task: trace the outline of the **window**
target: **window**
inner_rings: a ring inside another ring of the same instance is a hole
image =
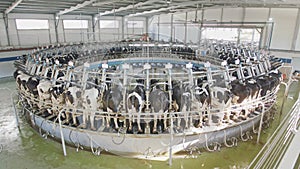
[[[88,20],[63,20],[63,24],[65,29],[87,29],[88,27]]]
[[[22,29],[26,30],[35,29],[49,29],[49,27],[48,20],[44,20],[32,19],[16,19],[16,23],[17,29]]]
[[[127,23],[127,27],[130,28],[143,28],[144,27],[143,22],[144,21],[128,21]]]
[[[119,28],[119,21],[115,20],[101,20],[99,21],[100,27],[101,28]]]
[[[238,35],[238,28],[206,28],[203,32],[203,37],[207,39],[213,39],[224,40],[235,41],[237,39]]]

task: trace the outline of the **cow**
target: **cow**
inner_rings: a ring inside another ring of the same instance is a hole
[[[86,128],[86,121],[88,118],[89,116],[91,126],[91,130],[96,130],[95,125],[94,127],[94,122],[95,112],[98,108],[99,107],[98,102],[99,97],[100,93],[100,91],[95,87],[90,88],[85,90],[82,96],[82,105],[84,109],[83,116],[83,120],[82,127],[85,128]]]
[[[46,79],[42,79],[37,86],[38,100],[38,108],[41,110],[45,110],[47,111],[42,111],[47,113],[46,116],[49,116],[47,115],[52,114],[52,111],[49,109],[52,107],[51,104],[51,97],[50,90],[52,87],[52,82]]]
[[[132,114],[137,113],[137,118],[138,132],[140,133],[144,132],[143,131],[141,127],[141,122],[140,118],[142,111],[144,107],[144,102],[146,98],[144,86],[144,80],[137,80],[137,84],[134,88],[134,89],[128,92],[127,99],[127,110],[129,114],[129,131],[133,130],[132,129],[132,122],[134,122],[135,118]]]
[[[206,82],[202,83],[198,83],[196,87],[193,89],[195,90],[194,94],[195,96],[191,106],[192,106],[192,110],[199,112],[199,122],[197,126],[195,127],[202,127],[203,125],[204,118],[203,117],[205,111],[206,113],[207,112],[211,105],[211,96],[209,86],[210,85]],[[204,112],[202,112],[203,111],[204,109]]]
[[[184,84],[180,82],[174,81],[172,81],[173,90],[172,88],[173,93],[172,95],[173,103],[176,112],[180,112],[179,116],[177,120],[177,128],[180,129],[181,127],[181,113],[184,114],[184,118],[185,122],[184,128],[186,129],[192,126],[192,119],[189,120],[189,113],[191,110],[191,99],[192,101],[191,86],[190,88],[189,84]]]
[[[232,105],[231,104],[231,103],[233,99],[237,99],[235,98],[233,98],[233,96],[231,92],[228,88],[217,86],[212,86],[210,87],[211,99],[211,105],[212,109],[216,108],[220,110],[220,112],[214,112],[218,115],[216,115],[218,118],[218,124],[220,125],[223,120],[223,119],[225,115],[225,119],[229,120],[229,112],[225,110]]]
[[[114,126],[117,131],[119,128],[117,117],[120,111],[121,105],[122,104],[120,104],[123,99],[122,89],[122,85],[120,84],[112,84],[112,86],[108,85],[109,86],[111,86],[106,90],[104,92],[102,101],[103,105],[103,110],[108,112],[107,124],[106,124],[109,129],[110,125],[110,115],[113,114],[114,114],[115,118],[113,118],[114,120]]]
[[[271,83],[271,90],[278,90],[279,86],[283,79],[282,74],[280,71],[276,70],[273,70],[269,72],[268,76]]]
[[[38,96],[37,86],[38,86],[40,80],[35,77],[30,77],[26,83],[28,91],[32,94],[30,95],[34,97],[34,98]]]
[[[267,94],[271,89],[271,83],[270,79],[265,76],[261,76],[254,78],[259,86],[260,90],[261,89],[259,97],[265,97]]]
[[[250,101],[250,97],[252,92],[250,87],[249,87],[244,83],[239,82],[241,81],[236,80],[231,82],[231,88],[230,90],[231,92],[234,96],[232,100],[232,103],[235,104],[244,104]],[[242,112],[245,112],[244,116],[240,116],[244,119],[246,119],[248,115],[248,106],[244,105],[242,106],[246,108],[242,110]],[[241,115],[241,112],[237,112],[237,115]],[[237,116],[233,116],[236,117],[233,119],[237,120]]]
[[[76,86],[71,86],[65,91],[64,92],[66,108],[66,123],[69,123],[69,117],[71,112],[72,116],[73,124],[75,126],[79,125],[77,123],[76,116],[76,112],[79,107],[81,102],[81,98],[82,92],[81,88],[80,88]]]
[[[152,133],[157,133],[157,125],[158,115],[160,115],[159,118],[160,121],[163,115],[164,118],[163,122],[164,124],[164,129],[168,128],[167,127],[167,119],[166,121],[167,115],[165,114],[167,114],[170,102],[168,96],[168,94],[162,90],[159,86],[155,84],[150,92],[149,96],[149,100],[151,105],[151,109],[154,117],[154,124],[153,128]]]
[[[20,91],[24,91],[26,92],[28,91],[27,86],[26,84],[28,80],[31,76],[26,73],[22,72],[24,71],[17,70],[14,74],[15,77],[16,75],[16,82],[18,87]]]
[[[61,85],[57,85],[50,87],[49,92],[52,105],[51,110],[48,109],[48,113],[50,111],[51,113],[49,114],[53,114],[57,116],[58,116],[59,112],[63,107],[63,106],[65,103],[65,97],[64,93],[65,89],[64,90],[64,85],[60,84]]]

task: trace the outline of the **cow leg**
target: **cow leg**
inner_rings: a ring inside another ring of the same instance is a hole
[[[168,125],[167,127],[167,120],[168,116],[167,118],[168,111],[167,109],[164,113],[164,128],[165,132],[169,127]],[[170,118],[174,118],[172,117],[170,116]],[[173,129],[172,127],[172,129],[170,128],[172,131]],[[171,122],[171,121],[170,120],[170,122]],[[170,123],[170,125],[171,125],[171,124]]]
[[[139,132],[141,133],[142,131],[140,123],[141,119],[140,121],[140,113],[139,111],[137,119],[138,131]]]
[[[139,132],[143,132],[141,128],[141,125],[140,122],[141,124],[140,120],[141,122],[140,118],[142,110],[142,105],[140,105],[139,109],[137,122],[138,126],[138,128]]]
[[[118,122],[118,114],[116,112],[115,118],[112,120],[114,120],[115,128],[117,131],[119,129]]]
[[[183,128],[188,129],[189,126],[187,125],[189,124],[188,119],[188,112],[186,111],[183,112],[184,114],[185,127]]]
[[[180,130],[181,126],[180,127],[181,123],[181,118],[180,114],[178,114],[177,123],[177,129]]]
[[[81,126],[81,128],[86,128],[86,127],[87,113],[89,112],[83,111],[82,115],[83,119],[83,123],[79,126]]]
[[[96,113],[92,112],[91,111],[90,116],[91,130],[96,130],[95,126],[94,125],[94,120],[95,114]]]
[[[108,116],[107,114],[106,121],[106,127],[109,128],[110,126],[110,120],[111,116],[110,115],[113,111],[109,108],[107,108]]]
[[[135,109],[132,105],[131,109],[128,109],[129,117],[128,122],[129,120],[129,129],[127,130],[132,131],[133,115]]]
[[[202,128],[203,126],[203,112],[201,112],[203,111],[199,112],[199,121],[196,127],[198,128]]]
[[[192,114],[190,114],[189,123],[189,127],[194,127],[193,122],[193,118]]]
[[[185,125],[185,129],[188,129],[190,126],[189,118],[189,114],[187,110],[188,110],[187,106],[185,103],[182,108],[182,111],[184,115]]]
[[[154,114],[154,118],[153,121],[154,119],[153,133],[155,133],[156,135],[157,131],[157,121],[158,119],[157,114]]]
[[[66,110],[65,115],[67,125],[69,122],[70,110]]]
[[[110,116],[108,112],[107,117],[104,117],[103,118],[103,126],[104,124],[104,118],[105,118],[106,123],[106,127],[109,128],[110,126]]]
[[[73,121],[73,125],[76,126],[77,126],[76,115],[76,111],[74,111],[76,109],[73,109],[73,112],[71,112],[71,114]]]

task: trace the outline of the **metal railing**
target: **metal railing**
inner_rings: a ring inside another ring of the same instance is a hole
[[[300,99],[299,97],[297,101],[296,101],[291,109],[284,118],[271,136],[260,151],[252,161],[249,165],[248,168],[252,168],[256,169],[263,168],[277,168],[282,158],[290,144],[294,136],[293,132],[298,123],[300,104]]]

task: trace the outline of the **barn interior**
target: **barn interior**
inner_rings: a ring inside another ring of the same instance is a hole
[[[237,45],[245,45],[275,56],[283,65],[280,70],[284,78],[277,95],[276,109],[277,113],[268,128],[263,129],[259,144],[253,139],[247,142],[239,142],[239,146],[232,148],[223,148],[214,154],[202,149],[190,149],[183,153],[173,157],[173,163],[170,168],[268,168],[299,168],[300,161],[299,154],[299,144],[300,134],[296,132],[299,127],[299,102],[298,98],[300,86],[297,80],[300,69],[300,59],[299,55],[300,47],[300,2],[296,0],[190,0],[66,0],[0,0],[0,106],[0,112],[2,117],[0,121],[0,168],[121,168],[160,168],[168,166],[166,162],[131,159],[114,156],[108,153],[100,156],[94,156],[78,147],[67,147],[68,156],[64,157],[61,151],[61,144],[46,138],[52,136],[35,132],[19,115],[15,115],[15,106],[17,110],[21,107],[16,104],[16,83],[13,77],[13,73],[16,69],[14,64],[20,57],[51,46],[98,43],[103,44],[117,44],[121,42],[148,42],[168,44],[178,44],[184,46],[192,46],[204,58],[207,54],[207,46],[211,43],[231,43]],[[296,114],[292,117],[294,126],[285,118],[292,114]],[[277,145],[270,152],[267,145]],[[287,128],[283,133],[283,126]]]

